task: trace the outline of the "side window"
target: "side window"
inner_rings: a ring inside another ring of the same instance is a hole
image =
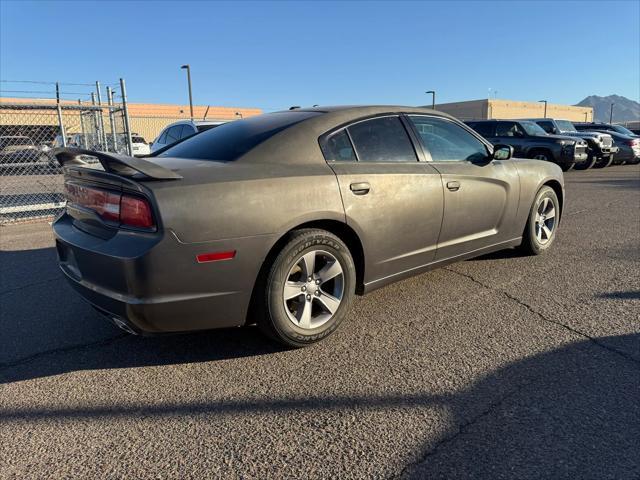
[[[166,141],[168,130],[169,129],[165,129],[162,133],[158,139],[156,143],[160,144],[164,144],[168,143]]]
[[[181,125],[177,125],[170,128],[167,133],[166,142],[164,143],[170,144],[176,142],[181,139],[180,138],[181,133],[183,126]]]
[[[519,129],[517,124],[514,122],[498,122],[496,129],[496,136],[501,137],[521,137],[522,135]]]
[[[180,137],[181,139],[184,138],[188,137],[196,133],[194,129],[191,125],[185,124],[183,127]]]
[[[433,161],[439,162],[444,161],[478,161],[485,160],[488,155],[488,151],[484,143],[463,128],[451,121],[433,117],[423,116],[410,116],[409,118],[414,125],[424,145],[431,155]]]
[[[323,152],[326,160],[341,161],[355,161],[356,159],[354,151],[349,138],[345,130],[343,129],[331,135],[324,143],[323,148]]]
[[[494,136],[494,127],[496,125],[492,122],[480,123],[474,123],[470,122],[466,124],[468,125],[485,138]]]
[[[411,141],[399,117],[383,117],[359,122],[347,128],[354,145],[358,160],[362,162],[417,162],[417,158]]]
[[[554,130],[552,122],[546,121],[538,121],[537,123],[548,133],[553,133],[553,129]]]

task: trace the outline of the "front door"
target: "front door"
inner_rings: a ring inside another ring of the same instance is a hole
[[[489,162],[489,152],[486,145],[477,137],[469,131],[451,120],[421,115],[411,115],[409,117],[431,158],[431,165],[440,172],[444,195],[444,216],[436,254],[436,260],[443,260],[451,258],[514,239],[523,234],[514,230],[514,222],[519,200],[519,179],[517,169],[511,160],[501,161],[493,160]]]
[[[392,115],[360,121],[331,134],[323,143],[323,150],[337,176],[345,209],[347,223],[358,233],[366,253],[365,283],[369,283],[425,265],[434,261],[443,212],[443,198],[442,185],[438,171],[425,162],[419,162],[415,150],[403,123],[398,116]]]

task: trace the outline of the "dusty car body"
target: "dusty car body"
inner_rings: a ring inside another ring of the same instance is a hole
[[[262,301],[264,289],[275,288],[270,282],[279,263],[305,266],[281,256],[292,240],[299,239],[301,260],[313,244],[326,268],[339,264],[342,277],[330,281],[334,298],[322,289],[322,272],[310,268],[308,279],[287,266],[289,277],[275,281],[276,291],[294,287],[293,300],[310,302],[314,311],[343,295],[365,292],[451,262],[518,245],[533,235],[551,242],[564,201],[563,175],[558,165],[537,160],[501,158],[496,147],[448,115],[421,108],[378,106],[317,108],[272,113],[230,123],[189,138],[154,157],[143,159],[95,152],[105,171],[87,168],[79,158],[88,152],[70,149],[55,150],[56,157],[64,165],[69,205],[53,225],[61,269],[77,291],[121,327],[136,333],[162,333],[236,326],[251,323],[272,307],[272,300]],[[439,127],[453,132],[482,154],[456,159],[458,148],[437,132]],[[323,326],[307,331],[296,324],[289,343],[299,346],[323,337]],[[300,313],[285,302],[285,313],[291,317]],[[548,199],[533,206],[542,190],[546,191]],[[376,160],[365,162],[366,155],[383,155]],[[380,139],[393,129],[392,141]],[[395,157],[383,157],[392,146]],[[424,142],[436,140],[429,150]]]

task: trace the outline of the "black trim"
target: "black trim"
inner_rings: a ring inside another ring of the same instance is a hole
[[[63,167],[68,166],[78,166],[83,167],[89,165],[79,157],[84,156],[91,156],[97,158],[106,172],[113,173],[126,177],[132,177],[137,174],[141,174],[150,179],[161,180],[166,180],[181,179],[182,176],[171,170],[141,158],[131,157],[118,154],[92,151],[83,149],[71,148],[59,148],[52,150],[52,153]]]

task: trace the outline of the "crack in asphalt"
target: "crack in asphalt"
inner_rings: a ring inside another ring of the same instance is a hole
[[[464,277],[484,288],[501,294],[507,298],[515,302],[529,311],[545,322],[559,326],[567,330],[588,340],[594,344],[612,353],[614,353],[640,366],[640,361],[625,352],[619,350],[601,342],[596,338],[575,328],[550,318],[535,309],[530,305],[522,300],[504,290],[498,289],[484,283],[478,280],[472,275],[458,271],[449,267],[442,267],[446,270]]]
[[[428,458],[436,454],[441,447],[452,442],[461,435],[465,434],[468,429],[475,424],[491,414],[493,411],[502,406],[503,403],[517,394],[523,389],[533,382],[527,382],[491,403],[481,412],[458,426],[457,430],[449,435],[442,438],[434,444],[432,448],[427,451],[416,460],[405,465],[399,473],[389,478],[389,480],[401,478],[408,474],[410,469],[426,462]]]
[[[62,353],[68,353],[75,350],[80,350],[91,347],[99,347],[108,346],[120,340],[132,336],[128,333],[124,332],[109,338],[89,343],[72,345],[43,351],[24,357],[18,359],[10,362],[0,363],[0,371],[21,366],[46,356]]]

